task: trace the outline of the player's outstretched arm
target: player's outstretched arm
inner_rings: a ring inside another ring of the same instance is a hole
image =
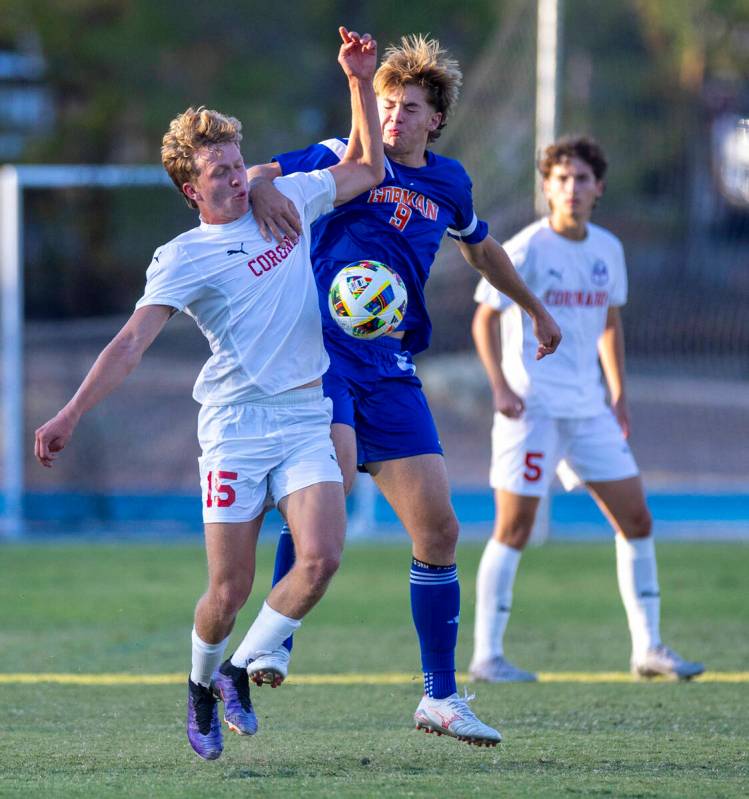
[[[487,374],[492,391],[495,410],[510,418],[519,418],[524,410],[524,403],[521,397],[515,394],[507,382],[501,366],[502,358],[501,327],[501,312],[486,303],[477,304],[472,323],[472,333],[477,352]]]
[[[625,353],[623,327],[619,307],[609,307],[605,327],[598,341],[598,352],[611,399],[611,407],[626,438],[630,435],[630,422],[628,405],[625,388]]]
[[[352,127],[346,152],[340,163],[329,168],[336,182],[336,206],[345,203],[368,189],[377,185],[384,179],[384,153],[376,98],[372,81],[377,67],[377,43],[369,34],[360,35],[341,26],[338,31],[343,42],[339,51],[338,61],[348,79],[351,98],[352,116]]]
[[[516,303],[529,314],[533,322],[534,333],[538,342],[536,358],[540,359],[555,351],[561,340],[561,331],[538,297],[533,294],[519,275],[505,251],[493,237],[487,236],[484,240],[476,244],[468,244],[464,242],[457,242],[458,246],[467,262],[483,275],[489,283]]]
[[[100,354],[73,397],[55,416],[35,431],[35,456],[42,466],[51,467],[56,456],[68,443],[82,415],[96,405],[123,382],[138,364],[143,354],[164,326],[173,311],[170,306],[154,305],[137,309],[119,332]]]

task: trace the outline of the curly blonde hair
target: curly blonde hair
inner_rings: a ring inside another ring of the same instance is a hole
[[[169,127],[162,140],[161,155],[162,165],[182,195],[184,183],[189,182],[200,174],[195,158],[196,153],[201,147],[230,143],[239,145],[242,139],[241,123],[235,118],[201,106],[196,109],[191,107],[171,121]],[[187,204],[193,208],[197,208],[197,204],[185,196]]]
[[[429,133],[429,142],[439,139],[441,129],[445,127],[449,115],[457,102],[462,81],[462,74],[458,61],[450,57],[437,40],[428,38],[421,34],[412,34],[401,38],[400,46],[389,45],[384,54],[384,60],[375,74],[374,83],[375,90],[378,95],[389,89],[400,88],[410,84],[415,84],[425,89],[428,101],[442,116],[440,124],[436,130]]]

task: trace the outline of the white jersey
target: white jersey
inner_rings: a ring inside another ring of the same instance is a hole
[[[332,210],[336,192],[334,177],[326,170],[284,176],[274,181],[275,187],[293,201],[300,214],[303,230],[298,242],[268,243],[263,239],[251,211],[231,223],[214,225],[203,222],[157,250],[147,271],[146,289],[136,308],[154,304],[171,306],[193,317],[210,344],[212,355],[201,370],[194,387],[193,398],[202,405],[225,405],[275,395],[313,381],[326,371],[329,362],[323,343],[318,296],[310,261],[310,225],[317,217]]]
[[[541,408],[548,416],[560,418],[579,418],[595,416],[605,408],[605,394],[598,362],[597,343],[604,330],[609,306],[625,305],[627,297],[627,275],[622,245],[616,236],[596,225],[589,224],[586,239],[575,242],[554,232],[547,218],[528,226],[503,245],[514,265],[528,286],[542,301],[562,330],[562,341],[555,354],[535,361],[537,345],[533,334],[532,321],[518,306],[482,279],[476,290],[474,299],[501,311],[502,353],[502,370],[513,391],[524,399],[527,409]]]

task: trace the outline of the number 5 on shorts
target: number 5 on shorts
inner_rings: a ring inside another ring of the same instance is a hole
[[[536,482],[542,477],[542,469],[538,461],[543,458],[544,454],[543,452],[526,452],[524,478],[529,482]]]
[[[229,507],[236,501],[236,494],[233,487],[222,483],[223,480],[236,480],[238,475],[236,472],[218,471],[217,476],[216,484],[213,486],[213,471],[207,473],[207,490],[206,507],[211,508],[214,503],[214,491],[216,495],[216,503],[218,507]]]

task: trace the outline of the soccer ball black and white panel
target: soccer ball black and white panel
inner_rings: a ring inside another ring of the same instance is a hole
[[[396,330],[405,315],[407,304],[407,293],[405,285],[397,273],[384,264],[371,260],[363,260],[348,265],[340,270],[332,282],[328,297],[328,303],[331,316],[346,333],[358,339],[373,339]]]

